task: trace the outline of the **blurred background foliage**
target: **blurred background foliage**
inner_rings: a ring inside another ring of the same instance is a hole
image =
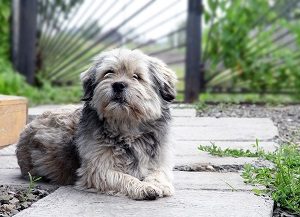
[[[206,92],[200,94],[199,99],[203,101],[213,100],[234,102],[247,101],[251,102],[264,101],[294,102],[299,101],[300,89],[300,53],[299,49],[300,43],[300,2],[296,0],[269,0],[251,0],[247,1],[233,0],[203,0],[204,4],[203,18],[202,61],[205,66]],[[108,39],[89,49],[98,38],[103,36],[102,27],[96,20],[91,19],[83,26],[65,30],[59,26],[59,18],[54,16],[49,21],[47,18],[56,11],[62,13],[66,19],[80,7],[84,0],[78,0],[64,1],[60,0],[48,1],[42,1],[39,5],[39,14],[45,14],[38,19],[40,24],[37,35],[39,37],[38,60],[41,65],[37,64],[36,86],[31,86],[26,83],[24,78],[14,70],[10,61],[10,30],[9,25],[11,0],[1,0],[0,8],[0,94],[24,95],[30,99],[31,104],[54,103],[70,103],[79,101],[81,94],[81,88],[78,81],[78,75],[86,66],[86,59],[97,50],[104,47],[108,49],[119,44],[111,43],[121,37],[122,42],[128,40],[125,47],[132,48],[144,43],[143,41],[131,41],[123,37],[121,32],[117,31]],[[175,47],[185,43],[185,31],[181,31],[176,35],[170,35],[166,41],[143,48],[144,51],[152,52],[162,48]],[[177,89],[184,90],[184,66],[174,64],[173,68],[180,78]],[[82,52],[80,64],[74,64],[69,57]],[[60,34],[41,34],[42,31],[51,31],[43,28],[47,19],[47,25]],[[186,20],[181,20],[174,30],[184,28],[186,24]],[[179,48],[174,55],[184,56],[185,48]],[[67,69],[59,70],[68,61],[72,62]],[[216,97],[215,91],[228,92],[225,96],[220,95]],[[231,91],[241,93],[245,91],[248,94],[230,94]],[[178,100],[183,100],[183,96],[179,93]],[[52,65],[59,60],[58,66]],[[279,92],[288,94],[275,95]],[[136,31],[128,29],[135,35]],[[265,97],[270,92],[271,96]],[[61,44],[55,44],[58,40]],[[77,49],[67,49],[72,47]]]
[[[208,27],[204,34],[204,60],[206,64],[206,79],[208,80],[207,87],[233,87],[233,89],[243,90],[243,89],[261,93],[272,92],[289,92],[300,93],[300,66],[299,62],[300,28],[299,18],[300,14],[299,8],[299,1],[279,1],[253,0],[245,1],[233,0],[229,1],[223,0],[208,0],[204,13],[204,22]]]
[[[37,87],[32,86],[26,83],[25,78],[14,70],[11,63],[10,58],[10,28],[11,0],[1,0],[0,3],[0,65],[0,94],[26,96],[29,100],[31,105],[41,104],[60,103],[67,103],[78,102],[82,93],[81,94],[81,89],[79,86],[61,87],[56,87],[52,85],[47,81],[42,78],[40,80],[41,85]]]

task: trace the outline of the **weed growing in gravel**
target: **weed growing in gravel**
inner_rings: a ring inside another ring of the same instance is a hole
[[[30,174],[30,172],[28,172],[30,182],[29,185],[28,192],[32,192],[32,191],[36,185],[36,182],[42,179],[42,177],[35,177]]]
[[[30,174],[30,172],[28,172],[29,180],[30,181],[29,184],[27,191],[27,194],[26,192],[24,200],[26,201],[28,198],[28,197],[32,192],[36,185],[38,181],[42,179],[42,177],[35,177]]]
[[[299,146],[293,143],[288,143],[281,146],[278,150],[273,153],[265,153],[258,145],[258,141],[256,141],[256,152],[251,152],[248,150],[244,151],[244,150],[227,149],[223,150],[214,144],[211,146],[200,146],[199,150],[206,151],[213,155],[220,156],[245,157],[258,157],[272,162],[274,166],[270,168],[263,167],[259,168],[249,164],[245,164],[242,176],[246,183],[254,185],[263,185],[267,188],[263,190],[256,189],[252,190],[257,194],[265,194],[270,195],[278,207],[285,209],[295,214],[300,215],[300,155]]]

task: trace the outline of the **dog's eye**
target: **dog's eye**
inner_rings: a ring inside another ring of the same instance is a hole
[[[140,77],[136,74],[134,74],[133,77],[135,79],[140,80]]]
[[[104,73],[104,77],[107,77],[105,76],[110,75],[114,73],[114,71],[113,70],[109,70]]]

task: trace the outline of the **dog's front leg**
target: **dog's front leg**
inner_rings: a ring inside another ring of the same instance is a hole
[[[163,196],[162,190],[153,184],[151,183],[143,182],[136,178],[130,175],[115,171],[111,170],[109,170],[106,174],[106,184],[112,189],[118,189],[118,191],[128,196],[133,199],[140,200],[147,199],[152,200]]]
[[[144,181],[152,184],[161,189],[163,193],[163,196],[169,196],[173,195],[175,191],[172,182],[172,178],[169,172],[165,171],[162,169],[158,170],[156,170],[149,174],[144,180]]]
[[[92,177],[88,177],[84,176],[80,177],[76,184],[77,188],[82,189],[94,188],[102,192],[115,192],[116,194],[120,193],[126,195],[131,198],[137,200],[153,200],[159,197],[163,196],[162,190],[151,183],[143,182],[136,178],[130,175],[124,173],[109,169],[109,170],[98,172],[100,173],[92,173]]]

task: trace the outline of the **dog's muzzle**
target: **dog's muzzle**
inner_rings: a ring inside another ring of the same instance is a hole
[[[121,104],[126,103],[126,100],[124,96],[122,95],[124,94],[114,94],[112,101],[116,102]]]

